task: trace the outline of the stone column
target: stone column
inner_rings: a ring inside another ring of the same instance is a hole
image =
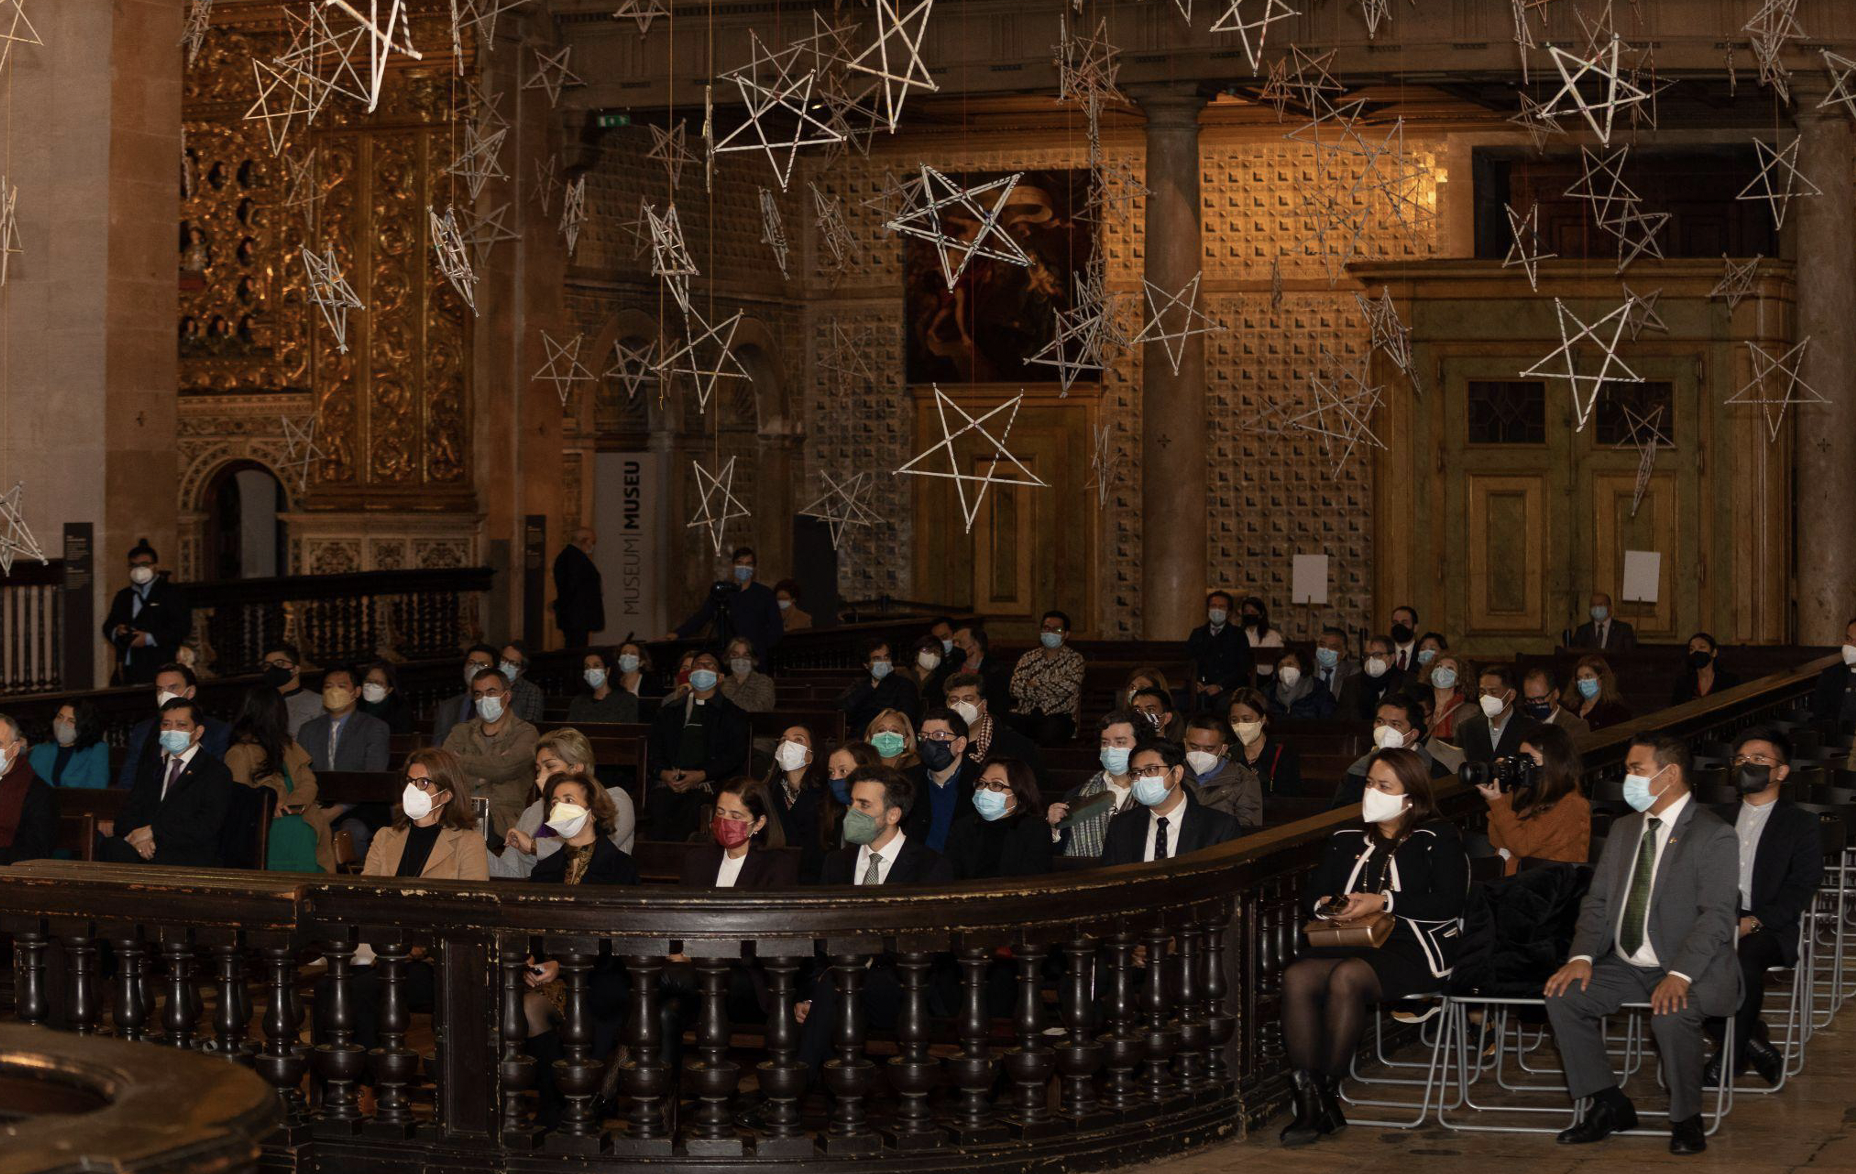
[[[1207,549],[1204,336],[1187,337],[1178,374],[1174,373],[1164,342],[1149,342],[1142,353],[1142,636],[1150,640],[1184,639],[1203,615]],[[1206,102],[1193,83],[1175,83],[1132,90],[1146,117],[1146,184],[1153,194],[1146,201],[1145,278],[1161,291],[1177,294],[1202,270],[1199,134],[1198,117]],[[1178,329],[1176,310],[1167,319],[1167,329]],[[1205,306],[1202,291],[1195,306]]]
[[[1856,496],[1856,402],[1849,391],[1856,380],[1856,339],[1848,328],[1849,308],[1856,303],[1856,232],[1850,218],[1856,199],[1850,164],[1856,138],[1840,109],[1815,110],[1817,98],[1800,89],[1795,101],[1801,141],[1797,166],[1824,194],[1796,200],[1792,207],[1797,220],[1796,337],[1813,339],[1801,375],[1833,404],[1790,408],[1795,423],[1795,558],[1798,640],[1807,644],[1840,645],[1850,616],[1856,613],[1856,528],[1850,525],[1848,511]]]

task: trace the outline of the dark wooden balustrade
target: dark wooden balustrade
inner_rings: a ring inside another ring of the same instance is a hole
[[[65,614],[63,601],[64,565],[61,559],[42,563],[16,558],[9,574],[0,577],[0,695],[51,692],[63,687]]]

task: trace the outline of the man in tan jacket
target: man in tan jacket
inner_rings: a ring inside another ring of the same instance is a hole
[[[510,683],[499,669],[485,669],[472,678],[471,691],[477,716],[454,727],[445,738],[442,748],[457,756],[470,783],[472,796],[488,798],[494,838],[499,842],[518,819],[528,800],[534,776],[534,757],[539,735],[535,726],[514,715],[509,706]]]

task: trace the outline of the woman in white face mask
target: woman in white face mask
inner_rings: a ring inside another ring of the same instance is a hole
[[[636,723],[639,719],[639,701],[637,695],[621,687],[611,658],[602,651],[592,650],[583,657],[581,675],[584,688],[569,701],[567,720],[570,725]]]
[[[376,661],[368,666],[362,678],[357,708],[361,712],[385,722],[391,734],[410,734],[414,728],[411,708],[397,689],[397,671],[390,662]]]
[[[491,875],[508,879],[528,879],[539,860],[558,852],[562,841],[558,835],[543,834],[549,812],[540,796],[547,779],[562,772],[597,786],[593,749],[587,737],[579,730],[569,727],[550,731],[539,740],[535,753],[535,797],[507,832],[503,852],[490,858]],[[613,810],[610,833],[614,846],[629,854],[636,835],[635,807],[629,794],[620,787],[603,788]]]
[[[1300,654],[1289,650],[1279,657],[1273,685],[1269,693],[1269,711],[1277,716],[1323,720],[1332,717],[1336,706],[1336,698],[1329,688],[1321,683],[1317,675],[1309,671]]]
[[[394,813],[392,825],[374,835],[363,870],[364,875],[486,881],[489,877],[487,853],[470,801],[461,765],[453,754],[440,749],[421,749],[410,755],[404,769],[401,801]]]
[[[1454,824],[1439,818],[1428,770],[1422,757],[1408,749],[1376,751],[1368,767],[1360,825],[1335,831],[1305,891],[1304,912],[1313,921],[1338,923],[1382,944],[1309,946],[1283,975],[1283,1028],[1291,1066],[1294,1118],[1280,1136],[1285,1145],[1307,1144],[1345,1125],[1338,1090],[1376,1003],[1438,991],[1453,968],[1468,880],[1468,861]]]
[[[826,785],[824,756],[815,753],[812,730],[803,724],[785,728],[773,750],[773,766],[762,781],[768,801],[781,828],[784,842],[797,847],[816,841],[819,803]]]

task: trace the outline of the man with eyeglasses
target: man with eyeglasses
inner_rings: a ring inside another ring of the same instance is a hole
[[[927,710],[920,725],[917,750],[922,760],[913,807],[903,825],[903,832],[941,854],[954,819],[971,804],[975,778],[981,770],[967,759],[969,726],[960,715],[948,707]]]
[[[1793,749],[1789,737],[1776,729],[1757,727],[1744,731],[1736,741],[1729,776],[1742,800],[1719,811],[1733,822],[1739,851],[1737,947],[1745,994],[1734,1020],[1735,1076],[1750,1066],[1769,1084],[1777,1086],[1783,1075],[1784,1057],[1771,1043],[1762,1015],[1766,974],[1770,968],[1798,964],[1799,923],[1822,882],[1823,858],[1818,817],[1780,797]],[[1718,1049],[1704,1076],[1704,1084],[1717,1083],[1722,1056]],[[1725,1022],[1712,1020],[1708,1027],[1718,1043]]]
[[[1167,860],[1187,855],[1238,837],[1241,829],[1234,817],[1201,804],[1186,783],[1186,754],[1178,743],[1156,740],[1142,743],[1133,751],[1130,764],[1136,808],[1113,818],[1108,829],[1100,862],[1103,866]]]
[[[300,673],[301,657],[294,645],[274,644],[263,655],[263,675],[265,683],[277,689],[284,699],[288,716],[289,735],[294,739],[304,724],[323,713],[320,693],[307,690],[302,685]]]
[[[463,671],[463,691],[459,694],[441,701],[436,710],[433,728],[433,741],[435,746],[442,746],[454,727],[471,720],[476,714],[472,692],[472,684],[479,673],[498,667],[498,650],[486,644],[476,644],[469,649]]]
[[[471,684],[472,700],[477,716],[454,727],[446,737],[442,748],[458,757],[461,768],[471,784],[473,796],[489,799],[493,835],[499,843],[520,817],[532,785],[534,756],[539,736],[535,726],[515,715],[509,705],[510,683],[499,669],[486,669],[478,673]]]

